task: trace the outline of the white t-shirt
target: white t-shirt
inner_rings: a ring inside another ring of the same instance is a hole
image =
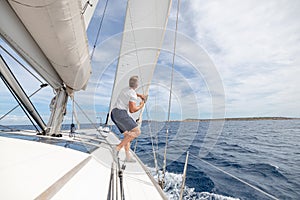
[[[128,88],[124,88],[120,93],[118,97],[114,107],[120,109],[129,111],[129,101],[134,102],[136,102],[138,98],[135,90],[129,87]]]

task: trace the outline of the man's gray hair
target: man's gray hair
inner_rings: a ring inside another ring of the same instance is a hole
[[[129,87],[133,88],[137,88],[138,86],[138,76],[132,76],[129,80]]]

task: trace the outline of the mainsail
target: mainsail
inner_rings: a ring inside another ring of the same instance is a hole
[[[49,0],[43,1],[27,0],[22,2],[9,0],[5,1],[1,1],[1,18],[0,22],[1,28],[0,32],[3,37],[53,88],[57,89],[61,87],[63,83],[73,90],[80,90],[85,88],[91,73],[91,69],[86,32],[87,27],[98,0],[93,1],[93,8],[83,0]]]
[[[128,80],[132,75],[139,75],[140,85],[139,91],[144,94],[147,95],[157,61],[160,53],[169,14],[171,4],[171,0],[128,0],[126,15],[119,59],[115,79],[110,105],[110,111],[112,108],[120,92],[124,87],[128,87]]]
[[[91,1],[79,0],[46,0],[42,1],[30,0],[17,1],[13,0],[0,0],[0,34],[15,51],[42,77],[54,88],[56,93],[51,104],[51,114],[47,126],[47,132],[43,123],[38,123],[44,134],[53,135],[58,135],[65,112],[65,108],[68,100],[68,95],[73,96],[73,91],[85,89],[91,73],[91,67],[86,30],[97,4],[98,0]],[[19,101],[23,103],[25,107],[28,107],[30,113],[30,104],[27,103],[26,94],[18,95]],[[13,86],[17,84],[11,84],[13,92],[20,91]],[[30,114],[34,119],[39,117]],[[6,65],[2,64],[4,69]],[[43,121],[39,119],[35,121]]]

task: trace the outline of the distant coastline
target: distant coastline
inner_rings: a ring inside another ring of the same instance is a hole
[[[232,118],[216,119],[186,119],[182,121],[188,121],[186,122],[193,121],[214,121],[218,120],[235,121],[246,121],[263,120],[297,120],[297,119],[299,120],[300,118],[296,118],[282,117],[241,117],[237,118]]]
[[[207,121],[218,121],[222,120],[229,121],[249,121],[266,120],[300,120],[300,118],[281,117],[280,117],[240,117],[236,118],[231,118],[213,119],[196,119],[190,118],[182,120],[170,120],[173,122],[190,122]],[[143,120],[143,122],[147,122],[154,121],[156,120]]]

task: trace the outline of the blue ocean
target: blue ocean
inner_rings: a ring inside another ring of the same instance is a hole
[[[179,196],[183,170],[186,156],[185,149],[190,152],[188,163],[186,181],[186,187],[184,193],[184,199],[242,199],[246,200],[261,199],[300,199],[300,120],[234,120],[230,121],[225,121],[222,131],[215,143],[206,155],[201,157],[199,153],[203,144],[204,140],[210,121],[192,122],[171,122],[167,124],[163,122],[147,122],[142,124],[142,134],[139,138],[137,143],[136,152],[144,163],[152,169],[155,176],[156,174],[152,150],[155,149],[160,174],[163,166],[163,159],[166,135],[166,127],[169,126],[169,133],[167,153],[167,164],[166,185],[165,192],[169,194],[169,199],[178,199]],[[132,149],[136,145],[133,142]],[[151,129],[151,135],[148,133]]]
[[[133,142],[131,147],[145,164],[149,167],[155,178],[162,177],[162,172],[166,139],[166,129],[169,128],[168,139],[167,158],[165,180],[165,192],[170,200],[175,200],[179,199],[180,189],[182,181],[182,175],[187,151],[189,151],[189,155],[186,178],[186,185],[184,191],[184,199],[188,200],[192,199],[209,200],[226,200],[239,199],[243,200],[286,199],[300,200],[300,120],[229,120],[225,122],[221,132],[217,135],[208,135],[208,129],[211,121],[189,122],[171,122],[168,124],[164,122],[144,122],[142,126],[142,133],[138,139]],[[85,151],[86,146],[74,145],[74,149]],[[33,129],[33,126],[18,126],[17,129]],[[153,149],[156,154],[157,164],[157,168],[154,163]],[[27,139],[31,138],[14,135],[13,137]],[[205,154],[200,154],[204,147],[207,150]],[[69,129],[71,125],[65,125],[63,129]],[[112,127],[113,131],[118,132],[115,127]],[[83,126],[81,127],[91,128],[91,126]],[[8,135],[4,131],[1,135]],[[57,145],[65,145],[58,142]],[[122,138],[121,134],[118,135]]]

